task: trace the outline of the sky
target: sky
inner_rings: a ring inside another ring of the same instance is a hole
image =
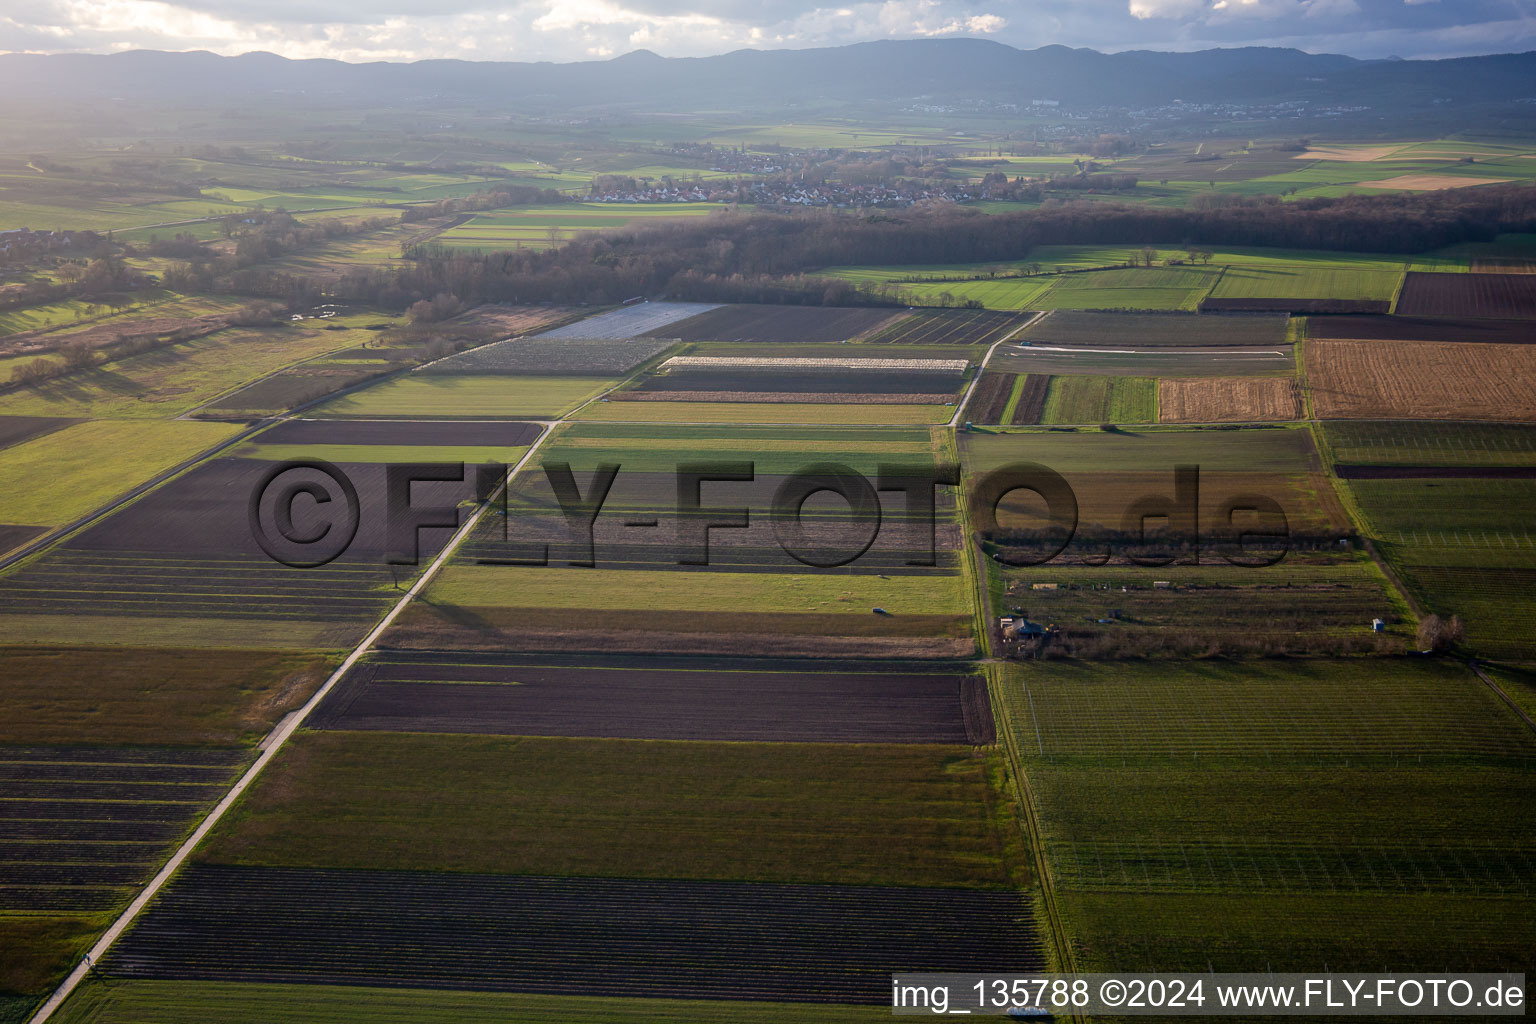
[[[743,48],[805,48],[888,38],[983,37],[1027,49],[1051,43],[1110,51],[1138,48],[1184,51],[1214,46],[1275,45],[1364,57],[1442,57],[1536,49],[1536,0],[863,0],[827,7],[819,0],[680,0],[194,0],[4,0],[0,5],[0,52],[111,52],[130,49],[207,50],[229,55],[260,50],[295,58],[322,57],[353,61],[453,58],[473,60],[592,60],[644,48],[666,56],[703,56]]]

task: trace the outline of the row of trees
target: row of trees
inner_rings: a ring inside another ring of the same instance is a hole
[[[1450,192],[1307,200],[1286,203],[1267,197],[1209,209],[1160,208],[1104,202],[1057,202],[1029,211],[990,215],[948,204],[881,212],[723,213],[709,217],[661,221],[579,238],[557,249],[474,255],[448,253],[418,260],[400,272],[360,272],[340,280],[330,293],[345,300],[403,310],[424,296],[453,295],[467,302],[613,303],[637,295],[687,294],[699,298],[720,298],[773,288],[811,302],[895,302],[895,295],[814,279],[815,269],[837,265],[967,263],[1023,259],[1035,246],[1059,244],[1152,245],[1174,242],[1202,253],[1217,245],[1411,253],[1462,242],[1491,240],[1501,232],[1536,232],[1536,187],[1512,185]],[[245,293],[281,299],[316,294],[313,281],[255,269],[233,283]]]

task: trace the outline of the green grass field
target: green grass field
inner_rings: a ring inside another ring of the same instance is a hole
[[[118,419],[158,419],[179,416],[248,381],[309,358],[360,344],[362,332],[321,330],[304,327],[288,326],[258,329],[231,328],[188,342],[172,345],[105,364],[66,377],[17,389],[0,397],[0,412],[7,415],[82,416]]]
[[[64,524],[240,431],[239,425],[185,421],[103,420],[76,424],[0,452],[0,523],[50,526]]]
[[[322,732],[305,734],[288,747],[199,852],[200,859],[221,863],[608,877],[678,878],[1008,888],[1021,884],[1021,837],[1001,789],[1001,758],[941,745],[752,744]]]
[[[492,1020],[506,1024],[630,1024],[638,1019],[657,1024],[707,1024],[726,1019],[742,1024],[856,1024],[889,1019],[888,1008],[810,1004],[567,997],[527,994],[325,986],[174,981],[88,982],[56,1019],[66,1024],[199,1024],[215,1019],[225,1024],[293,1024],[323,1020],[332,1024],[471,1024]]]
[[[522,207],[477,214],[464,224],[452,228],[434,237],[433,242],[453,250],[543,249],[567,240],[582,232],[624,227],[635,223],[667,218],[700,216],[725,209],[720,204],[704,203],[630,204],[584,202],[580,203]]]
[[[333,400],[320,407],[315,414],[323,417],[473,419],[482,418],[547,418],[564,416],[617,382],[592,378],[524,378],[489,376],[446,376],[411,374]]]
[[[499,462],[512,465],[527,451],[527,447],[395,445],[273,445],[252,444],[242,446],[232,454],[240,457],[279,462],[300,459],[320,459],[337,463],[371,463],[448,462],[482,463]]]
[[[1218,272],[1208,268],[1180,267],[1153,267],[1121,270],[1107,270],[1063,276],[1035,303],[1041,309],[1109,309],[1194,310],[1210,289]]]
[[[1028,775],[1059,900],[1082,969],[1313,970],[1321,953],[1333,970],[1434,969],[1450,954],[1461,965],[1519,963],[1532,934],[1527,879],[1536,855],[1536,827],[1518,809],[1535,797],[1536,737],[1462,665],[1416,659],[1105,665],[1066,663],[1005,669],[998,690],[1014,750]],[[1448,947],[1439,928],[1460,900],[1488,924],[1470,943]],[[1276,908],[1289,900],[1308,908],[1307,928],[1276,926]]]
[[[871,607],[880,606],[895,616],[967,613],[966,596],[958,576],[897,576],[886,579],[871,576],[772,573],[691,572],[450,565],[432,583],[425,598],[430,604],[466,607],[513,607],[601,611],[662,609],[679,612],[730,609],[740,612],[871,616]]]
[[[181,746],[254,744],[286,712],[298,706],[323,680],[334,662],[324,655],[271,651],[183,649],[60,647],[6,647],[0,665],[0,743],[25,745],[94,743]]]
[[[1153,423],[1158,419],[1157,382],[1154,378],[1058,375],[1053,377],[1048,391],[1042,423],[1051,424],[1095,424],[1107,422],[1119,424]]]
[[[1212,298],[1302,298],[1360,300],[1391,300],[1402,279],[1400,271],[1276,266],[1229,266],[1211,293]]]

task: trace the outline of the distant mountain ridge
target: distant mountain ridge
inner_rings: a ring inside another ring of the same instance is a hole
[[[794,50],[743,50],[702,58],[664,58],[644,50],[607,60],[569,63],[473,62],[454,60],[353,64],[327,59],[292,60],[264,52],[225,57],[206,52],[132,51],[108,55],[0,55],[0,90],[13,97],[102,98],[211,102],[301,94],[313,101],[408,104],[453,98],[478,103],[517,102],[520,108],[565,111],[596,107],[659,110],[705,109],[734,103],[782,109],[813,102],[968,102],[1028,103],[1035,99],[1059,100],[1066,108],[1100,105],[1138,107],[1181,101],[1194,104],[1389,104],[1396,108],[1437,103],[1511,104],[1536,98],[1536,52],[1435,60],[1366,60],[1287,49],[1253,47],[1177,53],[1139,50],[1110,54],[1055,45],[1025,51],[987,39],[877,41],[830,48]]]

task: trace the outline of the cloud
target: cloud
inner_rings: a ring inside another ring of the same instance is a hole
[[[108,52],[130,48],[205,49],[227,54],[263,49],[292,57],[326,57],[347,60],[405,60],[440,57],[486,60],[576,60],[608,57],[644,47],[671,57],[707,55],[734,49],[826,46],[886,38],[987,37],[1025,48],[1054,43],[1110,50],[1141,48],[1186,50],[1211,46],[1286,45],[1365,56],[1462,54],[1536,47],[1536,0],[1192,0],[719,0],[713,3],[671,0],[6,0],[0,16],[0,50]]]

